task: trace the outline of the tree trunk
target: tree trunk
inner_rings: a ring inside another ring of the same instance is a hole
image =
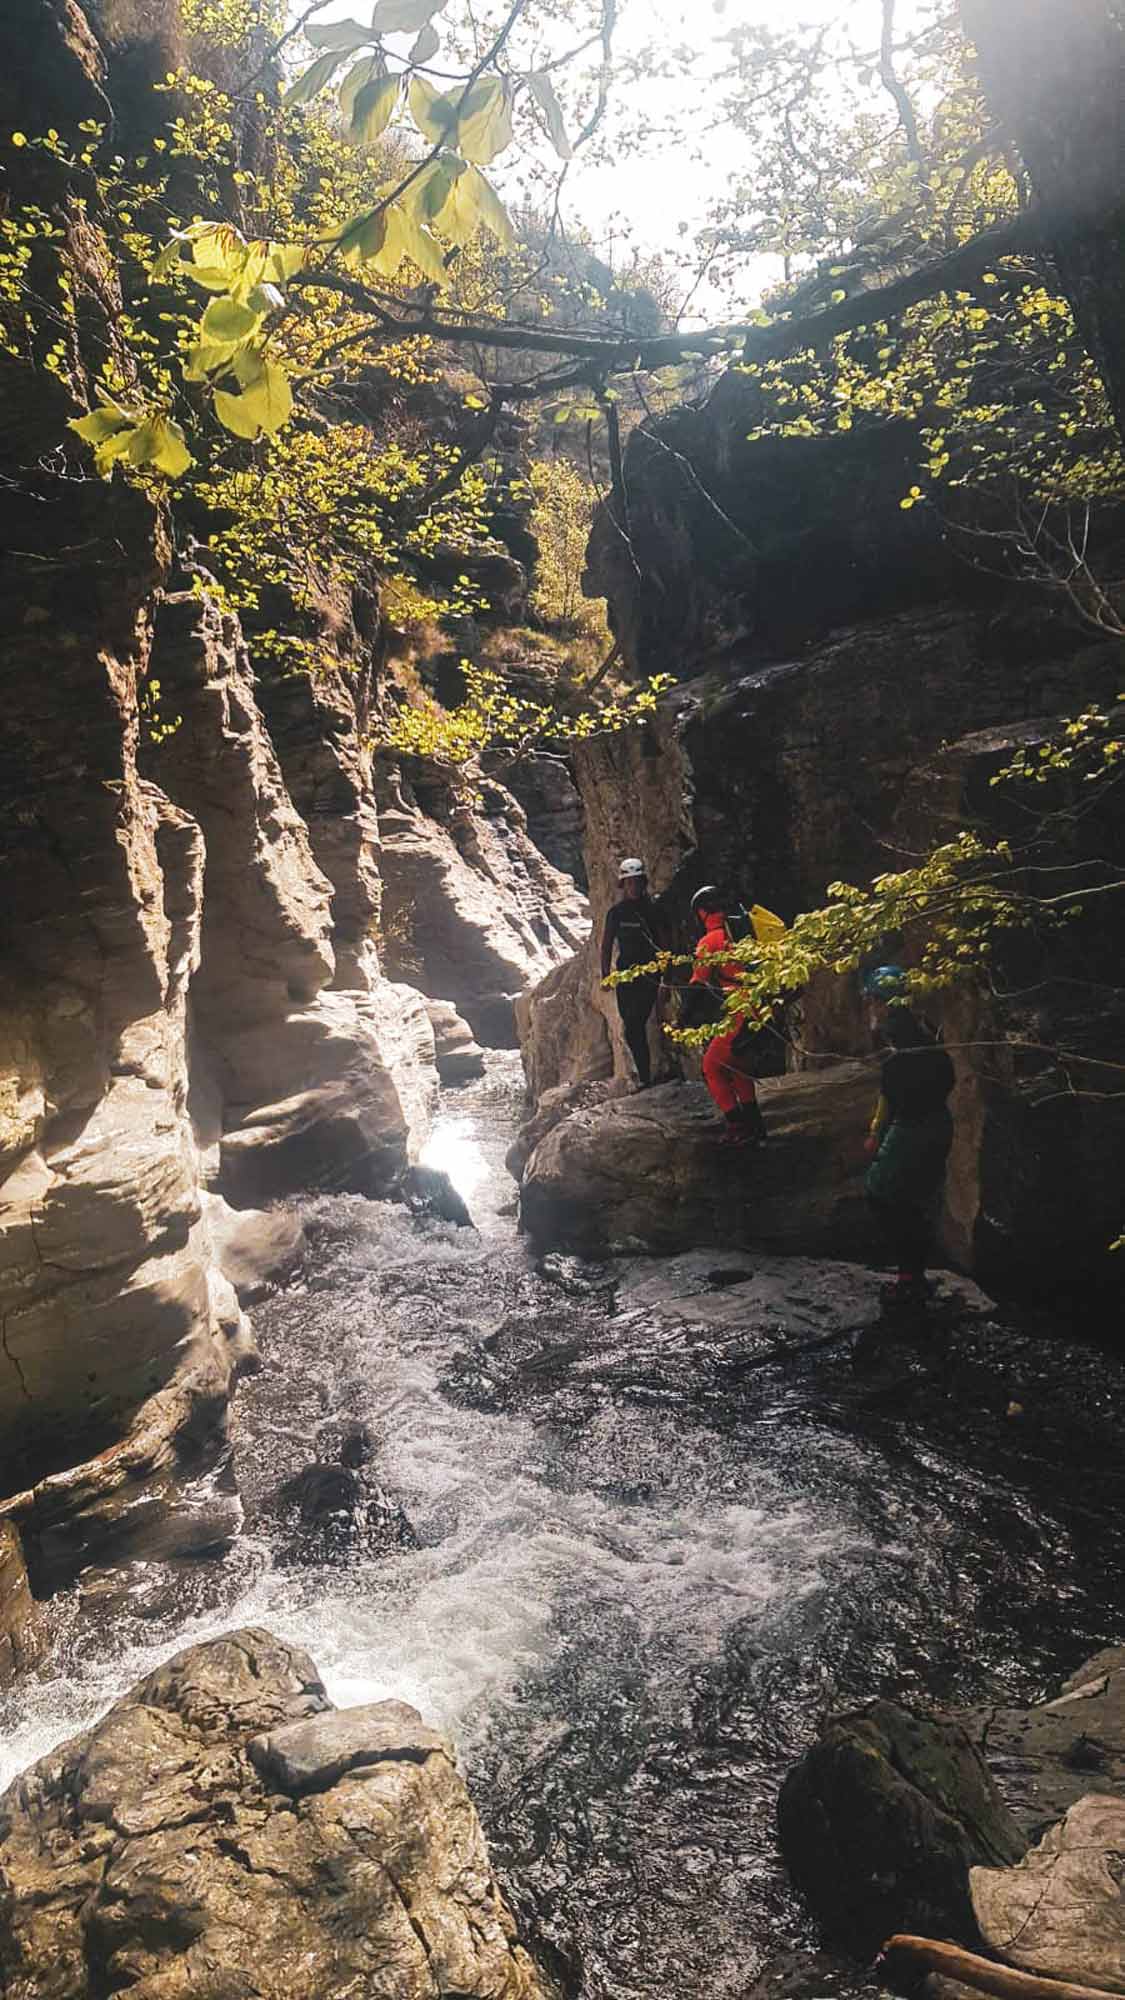
[[[1004,128],[1018,145],[1043,212],[1044,230],[1082,337],[1102,374],[1120,434],[1125,436],[1125,0],[961,0],[963,30],[977,48],[983,86]]]

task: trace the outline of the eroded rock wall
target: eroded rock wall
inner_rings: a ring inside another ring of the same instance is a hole
[[[831,881],[871,882],[968,824],[1010,834],[989,779],[1022,743],[1044,735],[1054,719],[1116,695],[1120,649],[1090,639],[1026,590],[981,581],[946,545],[935,520],[898,506],[910,468],[910,434],[899,426],[838,439],[747,442],[756,413],[752,385],[729,376],[704,408],[676,412],[653,437],[637,432],[625,458],[633,558],[604,512],[590,541],[590,587],[607,595],[611,621],[636,674],[671,672],[680,684],[646,729],[577,748],[573,762],[582,799],[594,926],[611,900],[620,854],[640,853],[685,949],[691,949],[690,892],[715,879],[791,918],[822,903]],[[1102,1257],[1118,1225],[1109,1210],[1125,1164],[1125,1121],[1107,1101],[1105,1059],[1120,1042],[1121,924],[1089,923],[1041,959],[1016,951],[1000,985],[1027,990],[1016,1004],[960,995],[948,1003],[946,1031],[958,1070],[957,1136],[943,1228],[947,1251],[960,1265],[1002,1275],[1057,1276]],[[533,1093],[562,1105],[579,1083],[632,1074],[610,998],[599,993],[593,946],[519,1005],[521,1040]],[[856,981],[818,978],[791,1017],[796,1061],[807,1066],[870,1052]],[[1040,841],[1035,858],[1071,867],[1121,848],[1122,827],[1110,814],[1086,818],[1053,858]],[[1041,1056],[1054,1045],[1075,1056],[1062,1066]]]
[[[515,1004],[542,978],[567,963],[589,935],[587,902],[572,878],[549,862],[530,839],[524,810],[500,780],[482,774],[473,781],[471,799],[419,760],[409,774],[389,780],[380,811],[383,933],[388,966],[400,966],[428,997],[452,1001],[485,1046],[513,1047],[516,1041]]]
[[[264,722],[238,630],[207,597],[206,578],[172,571],[166,511],[120,481],[93,478],[84,453],[61,442],[113,340],[116,308],[91,190],[56,157],[29,146],[8,152],[11,200],[37,202],[58,224],[77,307],[62,374],[44,373],[33,334],[0,349],[4,468],[0,508],[5,726],[0,754],[0,1214],[0,1510],[22,1533],[35,1586],[122,1515],[143,1484],[147,1505],[172,1506],[182,1457],[220,1446],[232,1373],[252,1352],[248,1327],[216,1258],[202,1192],[220,1182],[238,1203],[314,1184],[390,1191],[426,1133],[436,1091],[433,1033],[420,995],[385,982],[361,938],[374,893],[373,802],[353,719],[311,763],[320,842],[296,807]],[[0,124],[77,141],[80,120],[106,117],[114,93],[149,90],[136,39],[150,34],[162,76],[166,7],[137,22],[87,16],[68,0],[20,0],[0,18]],[[355,782],[322,790],[332,758]]]

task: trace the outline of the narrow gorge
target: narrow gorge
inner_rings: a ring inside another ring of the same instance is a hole
[[[476,254],[456,242],[438,279],[413,289],[401,375],[364,360],[338,393],[400,477],[385,519],[408,519],[403,459],[429,425],[443,453],[410,554],[426,609],[406,615],[402,563],[367,544],[348,573],[319,569],[304,601],[281,570],[241,600],[223,561],[237,507],[124,466],[98,477],[68,423],[110,392],[129,400],[161,320],[116,260],[98,144],[173,163],[157,205],[190,216],[203,169],[176,131],[218,89],[252,172],[284,180],[261,107],[279,92],[262,9],[245,43],[259,68],[236,89],[207,9],[170,0],[10,0],[0,19],[0,306],[55,301],[0,340],[0,596],[4,700],[0,808],[0,1994],[20,2000],[859,2000],[860,1995],[997,1991],[978,1970],[1125,1993],[1125,1502],[1121,1297],[1125,1010],[1121,790],[1060,759],[1034,816],[1019,771],[1119,699],[1123,627],[974,556],[953,513],[914,503],[920,424],[897,411],[820,435],[771,422],[771,382],[728,353],[661,387],[659,343],[689,338],[665,316],[632,409],[597,377],[553,424],[597,498],[580,581],[607,660],[563,672],[591,641],[541,609],[549,549],[531,530],[537,438],[522,375],[482,398],[432,328],[435,297]],[[925,968],[922,919],[814,963],[762,1012],[752,1060],[769,1142],[731,1147],[678,1021],[701,886],[721,883],[786,924],[916,866],[964,835],[1011,860],[1023,915],[924,999],[956,1076],[929,1300],[911,1316],[887,1304],[885,1241],[863,1187],[880,1060],[861,972],[879,957]],[[642,858],[667,945],[642,1089],[599,954],[623,856]],[[480,463],[492,467],[472,532],[439,509]],[[1124,546],[1112,494],[1088,529],[1107,576]],[[425,33],[442,8],[381,0],[387,34]],[[473,701],[516,722],[457,740]],[[931,1961],[880,1947],[897,1932],[954,1953]],[[550,80],[532,92],[557,139]],[[327,390],[307,435],[338,421]]]

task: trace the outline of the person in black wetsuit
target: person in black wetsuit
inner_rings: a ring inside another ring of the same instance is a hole
[[[620,971],[651,963],[659,949],[659,920],[649,894],[644,863],[632,856],[621,862],[618,879],[623,896],[608,910],[603,931],[601,953],[601,973],[603,982],[613,969]],[[653,973],[614,988],[624,1032],[641,1088],[647,1088],[652,1081],[647,1029],[659,990],[659,976]]]
[[[954,1127],[947,1102],[956,1082],[953,1064],[945,1048],[905,1002],[906,980],[900,967],[880,965],[864,976],[864,993],[873,1004],[876,1029],[888,1047],[881,1064],[880,1096],[866,1147],[872,1162],[865,1178],[865,1192],[881,1222],[899,1267],[891,1295],[902,1300],[923,1298],[928,1291],[925,1270],[931,1248],[933,1210],[942,1188]]]

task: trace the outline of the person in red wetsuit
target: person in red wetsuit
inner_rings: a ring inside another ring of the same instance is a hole
[[[746,1025],[747,1015],[739,1013],[708,1044],[702,1063],[704,1080],[717,1107],[726,1121],[728,1141],[737,1144],[758,1143],[768,1135],[757,1099],[754,1079],[736,1058],[735,1043]],[[706,885],[692,898],[692,907],[702,930],[696,948],[692,984],[708,984],[720,1001],[736,986],[744,968],[736,957],[722,957],[735,941],[725,905],[729,902],[715,885]],[[763,943],[777,936],[785,929],[780,919],[763,907],[753,903],[747,913],[739,912],[745,931]]]

